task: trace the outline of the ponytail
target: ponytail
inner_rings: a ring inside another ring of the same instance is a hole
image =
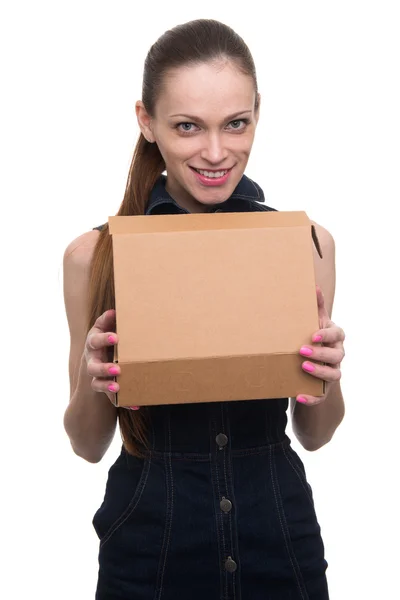
[[[165,164],[158,147],[156,143],[150,143],[140,133],[134,152],[128,175],[124,197],[117,214],[119,216],[141,215],[145,214],[146,206],[152,190],[158,179],[165,169]],[[87,328],[88,333],[98,317],[109,309],[115,309],[115,295],[112,248],[112,240],[106,223],[103,227],[94,250],[90,271]],[[146,409],[135,411],[117,407],[117,412],[121,434],[124,446],[127,452],[133,455],[140,455],[139,444],[146,447],[147,437]],[[112,359],[111,354],[108,359]]]

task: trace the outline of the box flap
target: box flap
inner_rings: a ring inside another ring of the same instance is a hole
[[[273,211],[269,212],[229,213],[196,213],[181,215],[150,215],[128,216],[115,216],[109,217],[109,234],[132,234],[203,230],[260,228],[271,227],[302,227],[310,226],[310,220],[304,211]]]
[[[310,226],[310,220],[304,211],[273,211],[262,213],[258,212],[250,213],[195,213],[187,215],[147,215],[125,216],[110,216],[108,222],[110,235],[121,234],[133,234],[205,230],[285,227],[301,227]],[[321,258],[323,257],[316,231],[315,226],[311,225],[312,238],[318,253]]]
[[[119,382],[121,390],[117,396],[117,406],[174,404],[185,403],[267,399],[297,396],[300,392],[318,396],[323,394],[323,382],[304,372],[301,368],[302,357],[297,353],[292,355],[276,354],[256,356],[208,358],[199,360],[184,360],[143,363],[120,363],[121,371]]]

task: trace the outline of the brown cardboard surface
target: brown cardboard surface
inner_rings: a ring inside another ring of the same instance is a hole
[[[323,383],[300,369],[303,359],[298,352],[301,345],[310,343],[312,333],[319,328],[314,273],[313,242],[319,251],[319,243],[305,212],[218,213],[124,217],[109,217],[113,246],[118,344],[116,359],[121,367],[120,388],[117,399],[120,406],[288,397],[303,393],[323,395]]]

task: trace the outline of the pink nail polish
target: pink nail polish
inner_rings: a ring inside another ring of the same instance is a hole
[[[312,364],[308,362],[304,362],[302,366],[304,370],[310,373],[314,372],[315,370],[315,366]]]
[[[115,337],[110,335],[109,337],[108,335],[108,341],[110,344],[114,344],[116,343],[116,339]]]
[[[307,347],[303,346],[300,350],[300,354],[301,354],[305,356],[311,356],[313,354],[313,350]]]
[[[297,402],[299,402],[305,404],[307,403],[307,401],[304,397],[300,396],[298,397],[297,398]]]
[[[317,335],[312,338],[313,343],[314,342],[317,343],[322,341],[322,336],[318,335]]]
[[[112,375],[118,375],[119,373],[119,369],[116,367],[113,367],[109,368],[109,373]]]
[[[117,389],[115,385],[112,384],[108,386],[108,390],[112,392],[116,392]]]
[[[140,407],[138,406],[130,406],[129,409],[131,410],[135,410],[133,411],[138,410],[139,410]]]

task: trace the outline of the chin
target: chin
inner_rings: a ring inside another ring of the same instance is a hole
[[[206,195],[198,196],[196,198],[198,202],[202,204],[207,206],[211,206],[215,204],[221,204],[227,200],[230,196],[234,190],[225,193],[221,190],[217,192],[213,191]]]
[[[228,200],[238,185],[239,181],[231,183],[229,185],[214,189],[210,189],[209,193],[203,195],[204,200],[203,201],[204,204],[220,204]],[[202,200],[199,201],[202,202]]]

